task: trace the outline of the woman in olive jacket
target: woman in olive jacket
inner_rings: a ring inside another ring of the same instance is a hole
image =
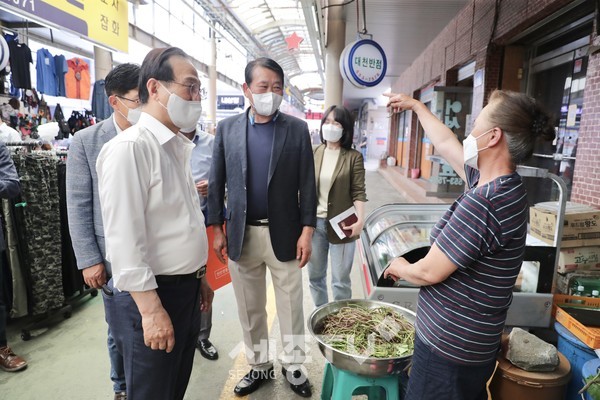
[[[367,200],[365,189],[365,173],[362,153],[351,148],[353,137],[353,119],[349,111],[343,107],[332,106],[327,109],[321,122],[320,136],[322,144],[314,149],[314,157],[318,199],[317,212],[317,226],[312,238],[312,254],[308,266],[311,296],[316,307],[328,302],[327,279],[327,262],[329,253],[331,260],[332,289],[334,300],[351,299],[351,286],[350,273],[354,258],[355,244],[363,227],[365,216],[364,205]],[[352,207],[356,210],[357,222],[343,228],[347,237],[341,240],[330,225],[329,220]]]

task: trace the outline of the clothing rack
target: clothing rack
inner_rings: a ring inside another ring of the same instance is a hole
[[[5,142],[6,147],[32,147],[41,146],[44,142],[40,140],[33,140],[31,141],[10,142]]]
[[[98,289],[86,288],[78,272],[74,268],[74,257],[71,246],[70,237],[68,234],[68,228],[65,227],[66,220],[63,214],[66,214],[66,207],[64,195],[64,180],[62,181],[58,178],[59,170],[62,166],[64,175],[64,164],[59,161],[56,165],[57,171],[57,177],[59,186],[58,193],[59,197],[58,201],[58,205],[61,215],[60,219],[62,251],[61,252],[61,260],[58,265],[62,270],[62,282],[61,291],[64,290],[64,299],[58,304],[42,313],[28,315],[28,323],[21,330],[21,339],[25,341],[32,339],[32,331],[36,331],[49,328],[53,324],[57,323],[60,317],[66,319],[71,317],[74,308],[82,303],[81,300],[89,294],[91,298],[98,296]],[[16,147],[34,147],[39,146],[44,142],[40,140],[35,141],[19,142],[12,142],[6,143],[7,146]],[[67,151],[41,150],[35,150],[30,154],[41,154],[54,155],[60,158],[67,156]],[[18,203],[21,207],[27,203]]]

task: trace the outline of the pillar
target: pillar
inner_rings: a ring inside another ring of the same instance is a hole
[[[104,79],[108,73],[112,70],[113,65],[112,52],[111,52],[100,47],[94,46],[94,54],[95,76],[95,80]]]
[[[343,14],[343,7],[330,7],[328,10],[327,44],[325,50],[325,109],[332,105],[342,105],[343,83],[343,79],[339,67],[339,60],[342,52],[345,46],[345,22]],[[334,0],[329,4],[342,3],[342,0]]]
[[[217,74],[217,58],[216,33],[211,27],[210,29],[211,45],[211,49],[209,63],[209,79],[208,102],[208,112],[207,116],[208,122],[208,132],[215,134],[216,122],[216,118]]]

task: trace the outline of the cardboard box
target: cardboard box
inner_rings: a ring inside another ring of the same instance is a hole
[[[559,256],[557,272],[562,273],[566,273],[575,271],[598,270],[600,271],[600,246],[591,246],[589,247],[578,247],[561,249]]]
[[[600,271],[594,270],[580,271],[571,272],[564,274],[560,273],[556,275],[556,285],[552,292],[556,293],[569,295],[569,291],[573,284],[573,280],[579,278],[596,278],[600,279]]]
[[[589,246],[600,246],[600,210],[584,205],[568,202],[566,207],[563,225],[562,239],[560,243],[560,248],[567,248]],[[553,245],[557,219],[557,212],[558,206],[557,202],[538,203],[530,209],[530,234],[548,244]]]

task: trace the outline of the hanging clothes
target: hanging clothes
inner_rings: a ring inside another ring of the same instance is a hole
[[[15,219],[14,212],[15,200],[2,199],[2,210],[4,214],[6,233],[6,253],[11,274],[12,282],[12,307],[9,314],[11,318],[25,317],[28,313],[27,290],[25,279],[23,275],[20,259],[19,246],[15,230]]]
[[[33,61],[30,48],[26,44],[20,43],[15,39],[8,42],[10,54],[11,81],[14,88],[28,89],[32,89],[30,70],[30,65]]]
[[[53,96],[57,96],[57,85],[55,63],[54,58],[48,49],[42,48],[36,52],[36,58],[37,88],[38,92]]]
[[[66,192],[66,162],[60,161],[57,166],[58,179],[61,237],[62,270],[64,295],[68,298],[73,296],[82,290],[84,286],[84,282],[82,274],[77,266],[75,254],[72,246],[72,242],[69,230],[67,209]]]
[[[82,58],[72,58],[67,61],[68,71],[65,77],[66,93],[66,97],[86,100],[90,100],[90,92],[91,86],[89,66]]]
[[[66,59],[64,55],[54,55],[55,75],[57,91],[57,96],[66,97],[65,79],[65,75],[68,71],[68,65]]]
[[[92,111],[98,120],[102,120],[106,119],[110,117],[112,113],[112,109],[109,103],[107,95],[105,89],[105,81],[106,80],[102,79],[95,82],[93,87],[92,98]]]
[[[38,315],[61,307],[66,303],[63,291],[60,226],[59,195],[58,190],[57,167],[58,157],[50,153],[33,153],[27,154],[15,153],[12,157],[21,181],[21,200],[27,206],[15,208],[18,219],[15,225],[18,231],[18,240],[23,244],[24,256],[21,260],[24,271],[31,295],[29,299],[29,311],[31,315]]]

